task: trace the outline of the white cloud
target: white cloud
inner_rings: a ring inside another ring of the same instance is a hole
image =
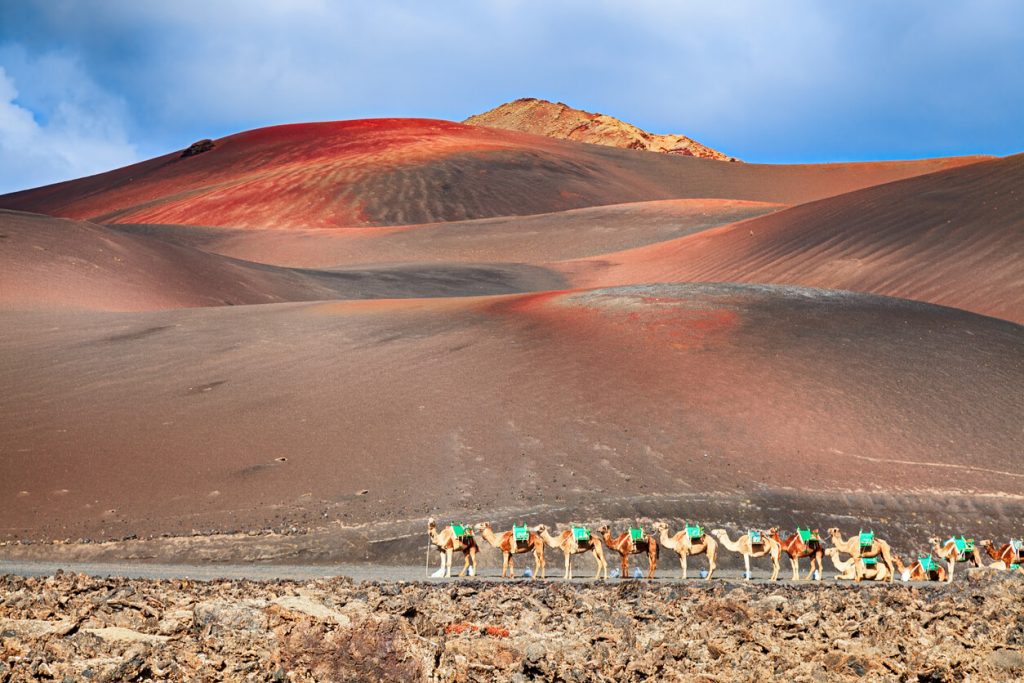
[[[18,63],[18,71],[36,94],[31,108],[21,100],[14,76],[0,62],[0,194],[97,173],[138,161],[140,155],[128,139],[124,123],[126,110],[122,102],[102,91],[70,58],[49,54],[35,60],[16,59],[17,55],[8,50],[0,55]]]

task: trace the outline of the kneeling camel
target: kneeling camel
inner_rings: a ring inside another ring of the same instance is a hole
[[[830,528],[828,532],[833,544],[840,552],[848,554],[855,559],[863,557],[874,557],[881,556],[889,572],[888,580],[892,581],[895,570],[890,545],[884,540],[873,538],[870,545],[861,547],[859,536],[853,536],[844,540],[838,528]],[[854,567],[859,572],[863,566],[859,564]],[[854,581],[860,581],[858,576]]]

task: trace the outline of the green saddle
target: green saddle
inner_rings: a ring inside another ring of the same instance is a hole
[[[860,530],[859,537],[859,543],[861,547],[869,547],[873,545],[875,539],[875,535],[873,531],[866,531]]]
[[[1019,563],[1011,563],[1010,565],[1010,569],[1013,570],[1019,570],[1021,566]]]
[[[473,533],[472,529],[469,525],[451,523],[451,527],[455,536],[460,539],[472,537]]]
[[[573,537],[577,542],[582,541],[591,541],[591,532],[588,528],[580,526],[573,526],[572,529]]]
[[[529,540],[529,529],[525,526],[519,526],[513,525],[513,539],[517,542],[524,542]]]
[[[918,560],[922,568],[925,572],[933,572],[937,571],[938,567],[932,556],[929,554],[927,555],[920,555]]]
[[[757,530],[748,530],[748,536],[750,540],[751,544],[758,545],[763,545],[764,541],[762,532]]]
[[[975,547],[974,539],[967,539],[963,536],[959,537],[952,536],[947,543],[953,541],[957,555],[957,559],[961,561],[965,560],[968,554],[973,554]]]
[[[632,526],[629,530],[630,536],[631,541],[635,542],[644,540],[646,536],[642,528],[632,528]]]
[[[820,537],[817,531],[813,531],[809,528],[802,529],[798,527],[797,532],[800,539],[804,544],[809,545],[815,543],[820,543]]]
[[[877,565],[879,559],[876,555],[876,557],[872,557],[860,558],[862,563],[865,567],[869,567]]]
[[[686,527],[686,532],[688,536],[691,540],[697,540],[701,538],[706,534],[703,529],[700,525],[696,525],[690,526],[688,523]]]
[[[1024,559],[1024,540],[1018,539],[1011,539],[1010,544],[1012,548],[1015,552],[1019,558]]]

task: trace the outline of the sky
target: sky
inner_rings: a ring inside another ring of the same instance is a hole
[[[395,116],[459,120],[519,97],[539,97],[614,116],[656,133],[680,133],[748,162],[785,163],[908,158],[981,153],[1003,155],[1024,151],[1024,4],[1015,0],[686,1],[518,0],[374,0],[370,2],[311,0],[40,1],[0,1],[0,193],[92,174],[185,147],[194,141],[279,123]]]

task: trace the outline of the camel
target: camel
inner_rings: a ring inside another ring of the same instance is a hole
[[[781,545],[766,534],[761,534],[761,541],[760,548],[753,542],[750,532],[741,536],[735,542],[731,540],[724,529],[715,529],[711,533],[725,548],[733,552],[741,553],[744,559],[746,572],[745,576],[746,580],[751,580],[750,559],[765,556],[770,556],[773,564],[773,569],[770,581],[777,580],[780,568]]]
[[[654,578],[659,550],[657,540],[653,537],[644,534],[642,538],[638,539],[633,538],[632,530],[623,533],[613,539],[609,525],[604,525],[598,529],[606,547],[620,554],[621,562],[621,578],[628,578],[629,558],[631,554],[637,554],[646,553],[648,557],[648,569],[646,578],[650,579]]]
[[[533,551],[535,560],[533,578],[545,578],[545,571],[546,565],[544,553],[544,542],[539,536],[529,531],[526,540],[515,541],[515,529],[504,532],[499,536],[495,534],[490,524],[486,522],[475,524],[474,529],[481,534],[482,538],[492,546],[500,550],[503,556],[501,578],[514,578],[514,555]]]
[[[947,540],[945,544],[940,544],[939,538],[933,537],[928,539],[935,554],[941,559],[946,560],[948,567],[948,582],[952,582],[955,568],[957,561],[969,562],[978,568],[982,566],[980,554],[973,541],[966,541],[962,536],[959,540],[954,537]]]
[[[872,563],[864,564],[865,558],[841,560],[839,556],[840,551],[835,548],[828,548],[824,552],[831,560],[839,574],[835,578],[839,580],[852,580],[856,578],[857,572],[854,562],[860,562],[864,565],[861,572],[863,577],[875,581],[883,581],[888,578],[889,572],[885,565],[877,563],[877,558],[866,558]]]
[[[932,560],[930,555],[925,558],[920,558],[910,566],[905,565],[897,555],[892,555],[895,568],[899,571],[903,581],[935,581],[942,582],[946,581],[946,570]],[[932,568],[925,568],[922,562],[923,559],[930,562]]]
[[[549,547],[560,549],[564,553],[565,569],[563,578],[568,580],[572,578],[572,570],[571,559],[572,555],[587,552],[592,552],[596,562],[597,570],[594,576],[595,580],[600,578],[603,571],[604,579],[608,578],[607,562],[605,560],[601,541],[593,536],[588,540],[577,540],[572,528],[561,531],[557,537],[553,537],[548,533],[546,525],[541,524],[533,529]]]
[[[768,530],[767,534],[781,545],[782,551],[789,555],[792,568],[792,581],[799,581],[799,558],[810,557],[810,569],[806,579],[810,581],[817,565],[819,581],[823,574],[823,563],[824,549],[816,531],[803,530],[807,533],[801,534],[800,529],[795,533],[784,540],[780,538],[778,528],[774,527]]]
[[[979,545],[984,548],[989,556],[997,562],[988,566],[998,569],[1013,569],[1015,564],[1017,569],[1021,569],[1021,557],[1019,548],[1015,548],[1013,542],[1004,544],[996,551],[992,540],[987,539],[980,541]]]
[[[679,532],[673,537],[669,537],[667,524],[663,522],[655,522],[652,527],[660,533],[659,540],[661,546],[675,551],[679,556],[683,580],[687,579],[687,558],[691,555],[706,554],[708,559],[708,569],[706,578],[710,580],[716,568],[718,544],[714,538],[704,533],[700,527],[694,527],[699,531],[693,532],[699,535],[695,538],[690,535],[688,528]]]
[[[863,557],[874,557],[881,556],[889,572],[889,581],[893,580],[895,570],[892,558],[891,547],[886,541],[875,538],[871,533],[871,543],[867,546],[861,546],[861,540],[859,536],[853,536],[848,539],[844,540],[838,528],[830,528],[828,532],[833,545],[841,552],[848,554],[855,559]],[[859,572],[863,565],[859,564],[854,567]],[[860,578],[854,578],[859,582]]]
[[[451,524],[439,532],[435,520],[431,517],[428,521],[428,534],[431,542],[442,554],[443,577],[447,578],[451,577],[452,560],[454,551],[461,551],[464,556],[464,566],[458,576],[463,577],[469,571],[471,576],[476,574],[476,555],[479,549],[472,535],[460,538]]]

